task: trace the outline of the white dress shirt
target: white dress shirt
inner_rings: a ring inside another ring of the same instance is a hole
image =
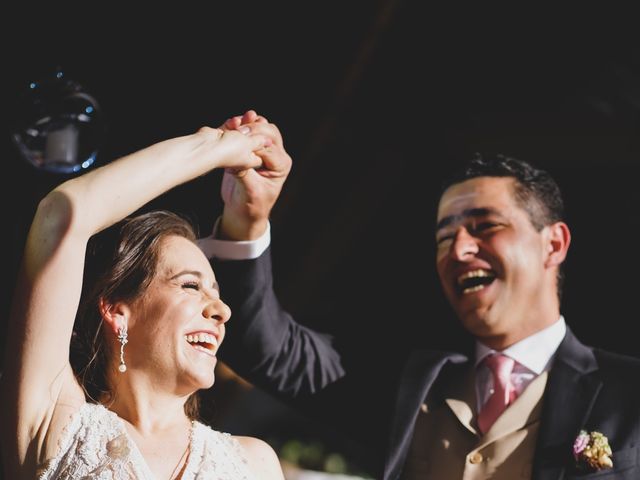
[[[269,222],[265,231],[258,239],[249,241],[241,241],[221,240],[217,238],[220,219],[219,217],[215,224],[211,235],[197,240],[198,245],[208,258],[219,258],[225,260],[243,260],[254,259],[258,257],[267,249],[270,244],[270,226]]]
[[[492,393],[493,385],[493,377],[488,367],[481,363],[486,356],[495,353],[501,353],[516,361],[511,377],[518,396],[522,393],[527,386],[540,374],[550,369],[557,349],[566,334],[566,324],[563,316],[559,317],[558,321],[542,330],[512,345],[501,352],[497,352],[478,341],[476,342],[475,365],[478,370],[476,376],[476,397],[478,401],[477,407],[479,411]]]

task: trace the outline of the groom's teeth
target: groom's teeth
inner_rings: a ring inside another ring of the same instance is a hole
[[[496,276],[491,270],[481,269],[476,269],[465,272],[456,278],[456,285],[461,293],[466,294],[476,292],[489,285],[495,280]]]
[[[492,276],[490,273],[485,270],[479,269],[475,270],[474,270],[466,272],[458,277],[458,284],[461,285],[464,281],[469,279],[472,278],[477,278],[488,277]]]
[[[467,288],[463,290],[463,292],[464,294],[476,292],[486,287],[484,286],[486,285],[475,285],[477,286]]]

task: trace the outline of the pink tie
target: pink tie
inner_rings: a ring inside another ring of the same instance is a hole
[[[484,362],[491,371],[494,382],[493,391],[485,404],[479,412],[477,421],[479,429],[483,434],[487,432],[496,420],[503,412],[516,398],[516,392],[510,378],[515,362],[513,359],[501,354],[494,354],[485,358]]]

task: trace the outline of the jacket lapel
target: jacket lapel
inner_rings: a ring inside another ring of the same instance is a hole
[[[601,381],[597,374],[598,366],[592,350],[580,343],[568,328],[565,337],[559,347],[550,372],[544,399],[541,424],[535,453],[532,480],[557,480],[563,477],[566,468],[573,461],[572,452],[573,441],[589,415],[602,385]]]
[[[395,404],[388,449],[384,470],[384,480],[394,480],[399,477],[410,445],[417,416],[420,407],[428,392],[444,366],[450,363],[455,364],[461,364],[467,362],[467,358],[458,354],[446,354],[429,351],[418,351],[411,356],[404,369],[401,377]]]

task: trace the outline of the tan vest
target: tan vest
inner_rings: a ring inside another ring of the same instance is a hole
[[[418,415],[411,445],[401,478],[405,480],[423,480],[427,479],[442,480],[456,479],[471,480],[488,479],[503,480],[531,479],[534,451],[539,427],[543,395],[547,379],[546,372],[535,378],[516,400],[495,422],[485,435],[480,434],[475,426],[476,410],[476,400],[473,371],[456,391],[451,391],[445,397],[445,402],[431,402],[427,399]]]

